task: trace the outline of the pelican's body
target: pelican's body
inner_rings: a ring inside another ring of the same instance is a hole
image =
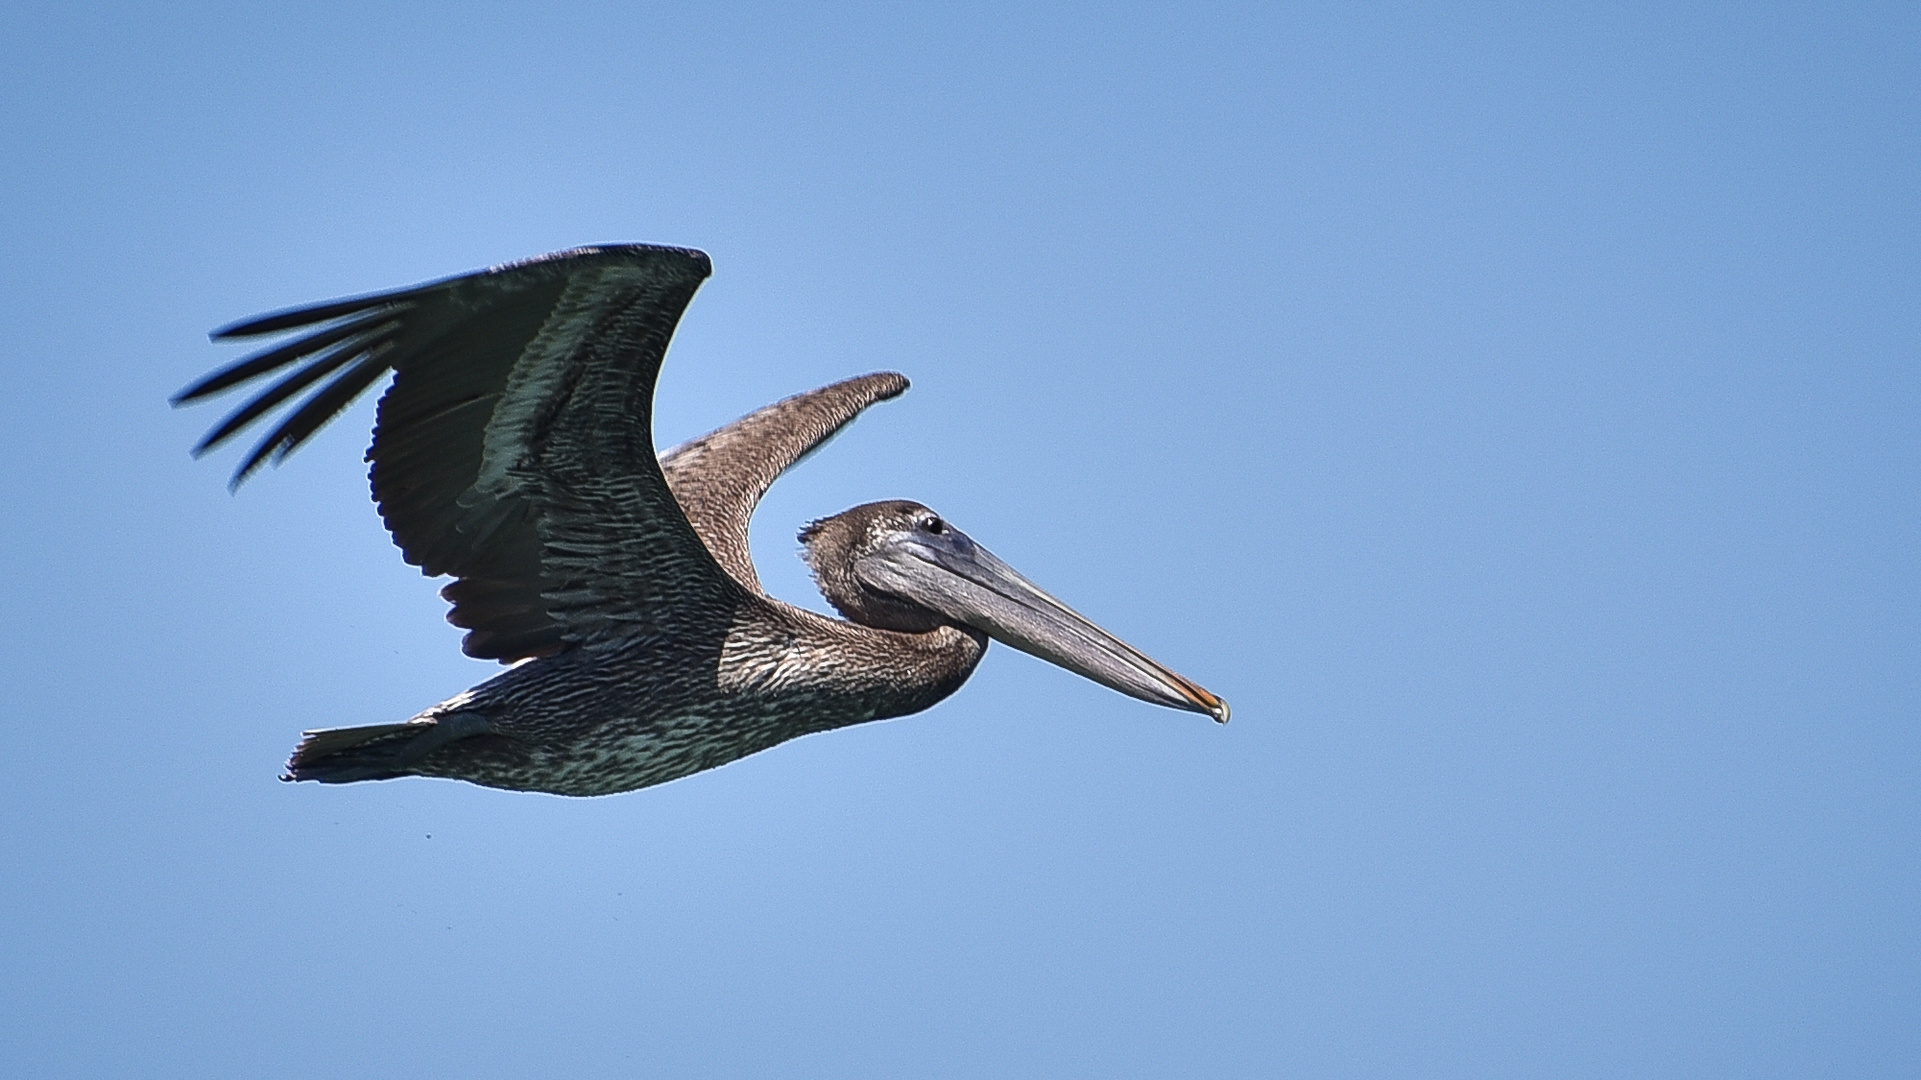
[[[875,648],[852,634],[834,632],[832,619],[787,617],[770,605],[743,613],[725,634],[636,639],[599,649],[577,649],[518,665],[413,720],[459,731],[462,719],[471,715],[484,729],[440,746],[399,768],[377,742],[324,755],[326,733],[315,733],[292,776],[337,781],[411,774],[458,778],[493,787],[593,796],[636,789],[718,766],[801,735],[924,710],[960,687],[984,654],[984,641],[952,628]]]
[[[235,475],[236,484],[263,461],[283,457],[391,369],[397,378],[383,399],[369,456],[374,497],[404,556],[429,574],[457,577],[444,591],[471,656],[523,663],[403,723],[309,732],[289,763],[289,778],[339,782],[416,775],[451,777],[497,787],[584,796],[631,790],[711,768],[803,734],[920,711],[954,692],[978,665],[990,635],[1142,699],[1227,719],[1225,703],[1076,616],[917,502],[875,502],[811,524],[801,535],[818,584],[846,620],[827,618],[764,595],[751,563],[746,524],[771,481],[872,403],[901,394],[908,382],[892,372],[858,377],[782,401],[656,458],[649,424],[655,375],[676,321],[709,267],[701,252],[632,245],[572,251],[410,289],[264,317],[217,333],[221,338],[316,328],[207,377],[175,400],[196,400],[293,364],[297,368],[228,419],[198,449],[215,446],[309,386],[322,384],[284,418]]]

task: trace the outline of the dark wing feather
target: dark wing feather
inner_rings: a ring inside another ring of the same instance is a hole
[[[235,476],[236,484],[263,460],[283,458],[390,370],[396,379],[381,401],[370,458],[374,498],[404,557],[430,575],[457,575],[443,593],[454,605],[449,620],[472,631],[462,646],[470,655],[505,660],[547,654],[599,636],[614,622],[628,627],[664,618],[660,602],[679,588],[719,595],[731,587],[674,504],[649,443],[652,387],[667,340],[710,265],[699,251],[633,245],[569,251],[412,288],[271,315],[225,328],[217,337],[241,337],[319,325],[304,337],[248,358],[183,391],[176,401],[196,400],[295,363],[297,370],[241,408],[206,443],[220,442],[316,381],[320,387],[285,414]],[[598,415],[617,401],[634,411],[622,416]],[[635,522],[632,513],[667,519]]]
[[[358,327],[349,327],[345,339],[321,352],[312,352],[313,359],[233,413],[216,428],[208,433],[194,449],[196,456],[218,446],[263,415],[319,379],[332,373],[366,351],[367,344],[383,332],[394,328],[395,324],[385,322],[362,338]],[[256,373],[239,376],[227,385],[233,385],[284,365],[286,359],[264,355],[255,359],[261,363]],[[183,395],[180,400],[190,400],[203,394],[216,392],[223,387],[216,387],[197,394]],[[312,342],[303,341],[295,344],[307,351]],[[245,466],[236,476],[236,481],[246,474]],[[316,336],[333,337],[333,332]]]
[[[656,640],[688,651],[686,658],[714,662],[739,606],[750,595],[719,567],[669,490],[653,449],[651,418],[656,376],[674,324],[660,313],[683,308],[698,282],[663,277],[630,281],[607,302],[574,282],[557,305],[540,337],[567,349],[564,365],[518,366],[489,429],[514,451],[484,463],[474,487],[527,490],[538,506],[548,611],[564,626],[567,642],[584,644],[662,634]]]
[[[176,406],[217,394],[229,388],[280,368],[303,356],[313,355],[321,349],[368,329],[384,317],[386,310],[375,309],[344,320],[332,327],[278,346],[248,356],[233,364],[219,370],[176,394],[171,400]],[[216,341],[228,336],[217,330],[212,336]]]
[[[674,496],[715,559],[744,587],[761,592],[749,545],[749,521],[758,502],[778,476],[823,444],[872,403],[898,396],[910,386],[907,378],[896,373],[882,372],[853,378],[779,401],[661,455],[659,462]]]

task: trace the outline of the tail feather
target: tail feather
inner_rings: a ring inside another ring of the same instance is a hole
[[[458,713],[427,720],[305,732],[289,761],[283,779],[291,781],[311,780],[323,783],[346,783],[364,780],[389,779],[412,774],[412,765],[446,743],[486,731],[486,722],[480,717]]]
[[[307,731],[291,756],[283,780],[311,780],[327,783],[343,783],[366,779],[383,779],[405,775],[394,768],[399,751],[420,734],[424,724],[399,723],[347,728]]]

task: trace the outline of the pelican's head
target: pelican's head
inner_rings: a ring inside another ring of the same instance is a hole
[[[1224,701],[1119,640],[1051,597],[928,508],[912,501],[894,500],[866,504],[809,524],[799,533],[806,559],[824,596],[849,621],[880,629],[920,633],[948,623],[969,628],[1129,695],[1156,704],[1206,714],[1225,724],[1230,712]]]

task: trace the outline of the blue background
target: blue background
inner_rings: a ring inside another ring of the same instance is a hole
[[[13,5],[0,38],[0,431],[0,589],[0,1073],[13,1076],[1632,1077],[1911,1076],[1921,1072],[1921,436],[1921,17],[1913,5],[673,5]],[[1234,704],[1231,726],[1140,704],[1004,648],[931,713],[809,738],[666,787],[582,802],[421,780],[331,788],[275,782],[300,729],[396,720],[480,680],[434,590],[391,549],[364,492],[368,399],[285,466],[228,496],[233,451],[196,464],[185,451],[221,410],[167,410],[165,397],[236,351],[206,344],[208,328],[263,310],[389,287],[581,243],[632,240],[702,247],[717,269],[687,314],[660,385],[657,436],[675,443],[786,394],[879,368],[916,381],[771,492],[753,537],[771,591],[819,607],[792,541],[801,522],[879,497],[924,500],[1048,589]]]

